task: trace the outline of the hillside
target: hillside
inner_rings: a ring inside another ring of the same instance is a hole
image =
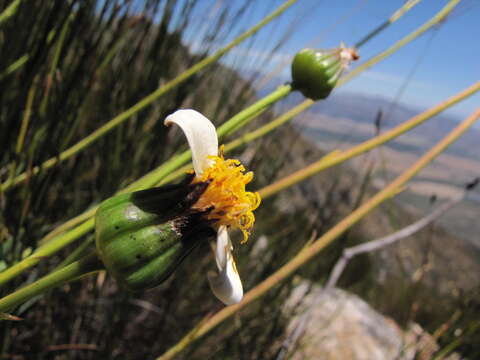
[[[376,131],[374,123],[379,111],[383,112],[390,107],[390,103],[383,99],[351,94],[334,96],[323,102],[318,103],[297,119],[296,126],[300,131],[311,139],[323,150],[345,149],[373,137]],[[450,198],[462,191],[464,185],[480,174],[480,148],[475,145],[480,137],[480,131],[472,128],[445,152],[426,168],[410,183],[406,192],[398,197],[399,201],[411,211],[420,215],[429,209],[429,198],[434,194],[440,199]],[[375,163],[375,184],[380,187],[405,169],[456,125],[456,120],[445,116],[439,115],[406,134],[365,155],[356,158],[352,162],[357,169],[362,169],[366,161]],[[476,189],[469,195],[468,199],[450,213],[448,217],[443,217],[440,222],[450,231],[480,247],[480,225],[476,220],[475,214],[480,210],[480,190]],[[422,111],[399,104],[387,118],[381,121],[381,132],[405,121]]]

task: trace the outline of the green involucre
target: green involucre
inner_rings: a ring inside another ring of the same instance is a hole
[[[329,96],[340,76],[342,72],[342,65],[339,53],[339,49],[325,50],[304,49],[296,54],[292,63],[292,77],[293,81],[292,85],[295,90],[299,90],[306,97],[316,100],[323,99]]]
[[[95,218],[96,245],[99,256],[110,274],[119,282],[129,289],[134,290],[140,290],[155,287],[168,278],[185,257],[191,252],[196,245],[213,234],[210,224],[202,219],[202,214],[193,212],[190,207],[206,188],[205,184],[186,185],[182,184],[157,188],[116,196],[107,200],[101,204],[96,213]]]

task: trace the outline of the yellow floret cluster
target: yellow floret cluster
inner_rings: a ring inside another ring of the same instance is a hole
[[[194,182],[209,182],[208,187],[193,207],[200,210],[205,210],[210,209],[206,216],[208,220],[213,220],[218,225],[224,225],[237,228],[241,230],[244,237],[242,243],[247,241],[255,219],[253,212],[259,205],[261,201],[260,196],[257,192],[249,192],[245,190],[245,186],[253,180],[253,172],[249,172],[245,173],[245,168],[239,160],[231,159],[224,159],[221,147],[219,156],[211,156],[208,158],[212,160],[212,165],[204,171],[201,175],[196,177]]]

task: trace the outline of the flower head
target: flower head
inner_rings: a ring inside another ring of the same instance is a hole
[[[253,172],[245,173],[245,168],[238,160],[224,159],[223,148],[218,149],[218,140],[215,128],[211,122],[201,114],[193,110],[179,110],[165,118],[165,122],[167,126],[173,123],[179,126],[185,134],[192,152],[192,158],[195,176],[191,183],[208,183],[207,188],[192,207],[192,209],[205,213],[205,218],[211,222],[217,231],[217,241],[214,251],[218,273],[209,272],[208,277],[212,291],[222,301],[228,305],[240,302],[244,294],[242,285],[232,254],[233,247],[228,234],[227,228],[239,228],[243,234],[243,242],[247,241],[252,227],[255,220],[253,212],[260,204],[260,194],[246,191],[245,187],[253,178]]]

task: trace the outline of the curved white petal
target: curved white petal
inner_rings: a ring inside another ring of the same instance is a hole
[[[167,117],[164,122],[167,127],[174,123],[180,127],[184,133],[186,137],[192,152],[192,158],[194,170],[197,175],[201,175],[205,169],[211,165],[211,161],[207,156],[214,155],[218,155],[218,140],[216,130],[210,120],[195,110],[187,109],[179,110]]]
[[[219,271],[218,273],[210,272],[207,274],[211,289],[215,296],[221,300],[224,304],[229,305],[239,303],[243,297],[243,288],[240,277],[236,268],[232,253],[232,246],[225,226],[221,226],[218,231],[217,242],[215,253],[216,263]]]

